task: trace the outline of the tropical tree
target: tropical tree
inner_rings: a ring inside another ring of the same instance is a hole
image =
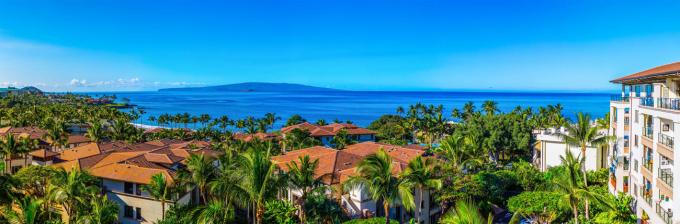
[[[52,125],[43,136],[47,142],[49,142],[51,146],[55,149],[61,148],[61,147],[65,146],[68,140],[68,134],[63,128],[61,125]]]
[[[243,180],[240,184],[240,188],[245,192],[245,200],[255,212],[255,222],[259,224],[262,223],[265,210],[264,205],[268,198],[271,198],[276,190],[276,177],[274,174],[275,166],[270,159],[271,144],[268,144],[268,148],[263,148],[259,145],[254,148],[250,148],[247,152],[242,155],[239,160],[239,171],[243,176]]]
[[[571,208],[575,223],[578,224],[578,213],[579,215],[578,207],[580,201],[592,196],[580,181],[580,172],[579,172],[581,165],[584,161],[583,158],[576,157],[569,150],[565,150],[565,156],[560,156],[561,161],[565,171],[559,176],[555,178],[554,186],[561,195],[561,202],[563,205]]]
[[[207,203],[207,187],[209,182],[214,178],[216,174],[216,170],[213,164],[213,160],[209,158],[202,154],[192,154],[187,160],[187,169],[190,174],[190,181],[197,186],[203,203]]]
[[[632,210],[631,205],[633,199],[632,197],[621,192],[619,192],[618,196],[614,197],[612,196],[608,197],[609,199],[605,202],[607,210],[596,215],[593,220],[596,223],[607,224],[605,223],[622,224],[632,224],[637,223],[637,218],[635,214]]]
[[[9,169],[9,173],[12,174],[12,157],[18,153],[21,147],[20,143],[14,135],[10,133],[7,133],[2,140],[0,144],[0,146],[1,152],[4,158],[7,163],[7,169]]]
[[[88,224],[97,224],[116,223],[118,219],[118,215],[119,209],[118,204],[114,202],[109,200],[105,195],[95,195],[97,194],[89,196],[92,200],[89,201],[89,210],[78,217],[77,223]]]
[[[600,133],[598,127],[591,124],[591,115],[580,112],[577,115],[577,120],[575,124],[569,125],[566,127],[567,133],[561,135],[565,142],[565,143],[579,147],[581,151],[581,156],[585,161],[587,147],[590,146],[597,148],[608,143],[610,137]],[[584,187],[588,188],[588,184],[586,172],[585,163],[582,163],[580,168],[582,173]],[[589,202],[587,198],[585,201],[585,215],[586,219],[589,219]]]
[[[405,182],[414,187],[418,194],[418,201],[415,205],[417,211],[416,220],[419,224],[422,211],[423,192],[427,190],[431,194],[430,190],[438,190],[442,188],[442,180],[438,176],[435,170],[435,161],[431,158],[424,158],[421,156],[419,156],[409,162],[405,170],[401,174],[401,178],[405,179]]]
[[[285,126],[289,126],[298,124],[306,122],[306,119],[305,119],[301,116],[298,114],[294,114],[287,120]]]
[[[330,143],[332,144],[335,149],[342,149],[349,145],[356,143],[356,141],[352,139],[351,139],[346,130],[342,129],[334,136],[333,137]]]
[[[102,122],[89,122],[89,127],[86,132],[85,135],[87,137],[92,141],[96,143],[98,143],[102,141],[105,136],[106,132],[101,123]]]
[[[192,217],[195,217],[195,223],[200,224],[222,224],[233,223],[234,215],[234,211],[232,207],[221,200],[212,200],[203,205],[199,206],[191,212]]]
[[[295,128],[286,134],[283,140],[284,148],[287,150],[295,150],[309,147],[322,144],[321,142],[313,137],[311,135],[309,131],[305,129]]]
[[[6,218],[11,224],[29,224],[40,223],[39,218],[41,206],[43,202],[42,200],[35,200],[30,197],[24,197],[17,205],[18,209],[13,209],[10,207],[6,207],[2,213],[2,216]]]
[[[367,189],[370,196],[374,201],[382,201],[386,219],[389,220],[389,211],[390,207],[400,202],[408,212],[415,206],[412,191],[412,185],[403,178],[392,175],[394,168],[393,159],[381,148],[377,153],[366,157],[357,165],[356,172],[358,175],[350,177],[345,183],[346,189],[364,188]]]
[[[470,201],[458,201],[453,208],[449,209],[449,210],[441,219],[439,223],[444,224],[482,224],[486,223],[490,224],[493,223],[493,218],[490,214],[488,218],[486,218],[479,213],[479,210],[476,204]]]
[[[79,209],[85,206],[86,202],[90,200],[89,196],[93,195],[99,191],[98,187],[96,187],[99,182],[96,178],[85,171],[75,170],[68,172],[62,169],[55,172],[55,177],[51,179],[48,191],[49,196],[49,200],[59,203],[68,216],[70,221],[74,221],[77,217],[76,215]]]
[[[143,187],[145,191],[146,191],[155,199],[161,202],[162,219],[164,219],[166,211],[165,207],[166,201],[171,200],[172,195],[174,190],[170,184],[166,180],[164,175],[160,173],[152,175],[151,182]]]
[[[264,223],[289,224],[295,224],[299,222],[295,219],[298,209],[288,201],[282,200],[270,200],[265,203],[266,210],[264,216]]]
[[[318,158],[311,162],[310,157],[306,155],[298,158],[299,164],[295,160],[286,165],[288,169],[287,178],[289,185],[292,189],[297,189],[301,191],[301,195],[296,203],[300,211],[299,214],[299,218],[303,223],[305,220],[305,212],[303,206],[309,192],[320,185],[320,179],[317,177],[315,177],[315,171],[318,166]]]

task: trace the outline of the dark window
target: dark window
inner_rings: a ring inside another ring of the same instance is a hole
[[[142,220],[142,217],[141,208],[136,208],[136,219],[141,220]]]
[[[131,218],[135,217],[133,215],[133,208],[130,206],[124,206],[124,217]]]
[[[134,193],[133,192],[134,185],[133,183],[125,182],[124,185],[124,192],[130,194]]]
[[[142,190],[142,186],[144,185],[137,184],[135,194],[137,195],[141,195]]]

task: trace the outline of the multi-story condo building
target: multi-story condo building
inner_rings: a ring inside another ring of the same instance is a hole
[[[680,150],[679,144],[674,144],[674,139],[680,138],[680,130],[675,132],[675,126],[680,126],[680,62],[661,66],[619,78],[610,82],[621,84],[621,94],[612,97],[610,104],[610,115],[611,121],[610,134],[616,137],[616,142],[611,144],[610,157],[610,183],[609,188],[612,193],[624,192],[635,198],[635,207],[638,217],[645,219],[650,223],[680,223],[680,215],[672,215],[680,210],[680,200],[674,200],[674,195],[680,195],[680,184],[673,177],[675,171],[680,171],[674,165],[674,161],[680,159],[680,152],[677,156],[674,152]]]

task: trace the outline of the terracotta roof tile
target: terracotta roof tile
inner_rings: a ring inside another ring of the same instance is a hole
[[[335,123],[323,126],[320,126],[306,122],[299,124],[290,126],[282,128],[281,132],[285,134],[295,129],[301,129],[309,131],[311,136],[317,137],[324,136],[335,136],[339,131],[344,130],[351,135],[359,135],[376,134],[376,132],[368,129],[362,128],[352,124],[347,124]]]
[[[57,156],[59,153],[48,150],[43,149],[39,149],[37,150],[31,151],[29,154],[33,157],[42,158],[46,158],[54,156]]]
[[[109,164],[105,166],[95,168],[90,171],[92,175],[102,178],[121,181],[138,183],[143,184],[149,184],[152,176],[160,173],[165,177],[168,182],[172,184],[174,180],[173,176],[167,170],[150,168],[140,167],[135,165],[127,164],[119,164],[115,163],[113,164]]]
[[[87,157],[100,154],[102,153],[99,148],[99,145],[96,143],[92,143],[84,145],[65,150],[59,153],[59,159],[66,161],[69,161]]]
[[[74,144],[87,143],[92,141],[88,138],[82,135],[69,135],[68,138],[67,143],[70,144]]]
[[[642,79],[649,78],[656,76],[672,74],[680,72],[680,62],[676,62],[674,63],[668,64],[656,67],[629,75],[612,80],[611,82],[616,83],[625,83],[631,81]]]

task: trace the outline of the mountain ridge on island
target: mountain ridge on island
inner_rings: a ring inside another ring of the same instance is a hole
[[[279,83],[257,82],[243,82],[245,83],[240,83],[221,85],[214,86],[196,87],[170,88],[159,89],[158,91],[181,91],[185,92],[189,91],[214,92],[319,92],[344,91],[343,90],[313,86],[290,83]]]

